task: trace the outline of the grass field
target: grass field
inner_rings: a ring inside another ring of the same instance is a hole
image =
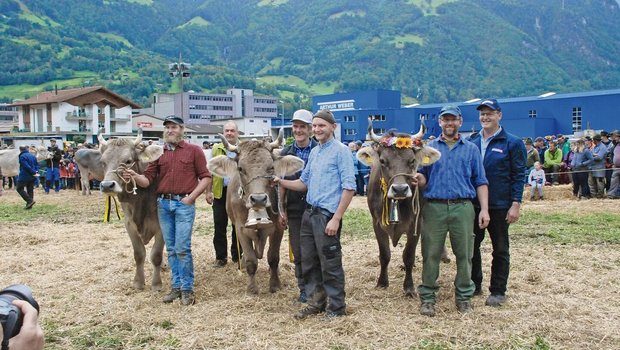
[[[605,200],[576,201],[569,198],[524,203],[520,221],[511,227],[511,274],[508,287],[508,303],[500,308],[484,307],[485,296],[473,298],[474,312],[463,317],[455,311],[452,282],[455,272],[454,262],[442,265],[436,317],[430,318],[418,315],[419,300],[404,297],[402,290],[403,272],[400,267],[403,241],[393,248],[389,288],[375,289],[379,266],[377,249],[364,197],[355,197],[345,216],[342,236],[346,282],[348,313],[347,317],[327,322],[317,317],[301,321],[293,320],[292,315],[300,306],[295,300],[298,294],[292,265],[289,261],[286,234],[281,253],[282,290],[273,294],[268,292],[268,269],[265,261],[260,261],[257,276],[259,296],[246,295],[246,275],[231,264],[219,269],[210,266],[214,259],[211,209],[202,198],[198,202],[193,241],[197,304],[190,307],[161,303],[163,293],[133,290],[131,286],[134,270],[132,250],[122,222],[114,219],[108,224],[102,223],[104,197],[99,194],[84,197],[71,190],[45,196],[38,188],[35,193],[36,206],[28,212],[23,209],[24,203],[14,191],[7,191],[0,199],[0,248],[3,252],[0,273],[0,288],[16,283],[24,283],[32,287],[41,307],[40,320],[44,329],[47,349],[424,349],[620,349],[620,309],[618,273],[620,266],[620,208],[617,201]],[[488,238],[482,246],[485,282],[489,275],[491,249]],[[422,264],[418,249],[414,274],[415,284],[419,283]],[[164,289],[170,288],[169,271],[163,271]],[[147,281],[152,272],[146,267]]]
[[[84,81],[90,78],[96,78],[96,73],[85,71],[80,71],[74,73],[74,78],[61,80],[55,80],[37,85],[26,84],[14,85],[0,85],[0,97],[7,97],[13,99],[25,99],[26,96],[31,97],[43,91],[47,88],[54,88],[55,84],[60,89],[67,87],[72,87],[81,86]]]

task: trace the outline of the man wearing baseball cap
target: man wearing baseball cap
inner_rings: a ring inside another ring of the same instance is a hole
[[[302,276],[301,257],[301,244],[300,237],[301,221],[306,204],[306,195],[307,191],[284,190],[283,186],[280,190],[281,201],[284,205],[284,210],[281,216],[281,223],[284,228],[288,225],[289,231],[289,240],[294,259],[295,273],[300,294],[298,300],[299,302],[304,303],[308,300]],[[306,166],[311,150],[318,144],[315,140],[311,138],[312,118],[312,112],[301,109],[294,112],[292,120],[292,130],[295,141],[282,149],[281,156],[290,155],[296,156],[304,161],[304,167]],[[300,179],[301,171],[291,176],[285,177],[285,179],[290,180]]]
[[[499,306],[505,303],[510,264],[509,243],[509,225],[517,221],[519,217],[519,213],[525,181],[526,149],[520,138],[507,132],[500,124],[502,116],[501,107],[496,99],[484,99],[478,106],[480,124],[482,128],[480,132],[470,136],[470,140],[480,149],[487,178],[489,182],[489,195],[488,202],[490,221],[487,228],[493,246],[490,287],[490,295],[484,303],[489,306]],[[482,275],[482,263],[480,247],[485,235],[485,229],[479,227],[476,219],[474,223],[475,238],[472,265],[472,279],[476,286],[475,294],[481,294]],[[476,208],[477,218],[480,209]]]

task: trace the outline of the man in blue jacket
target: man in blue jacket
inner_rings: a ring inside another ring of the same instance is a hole
[[[37,176],[38,168],[38,164],[35,156],[29,152],[29,146],[20,146],[19,163],[20,168],[17,180],[16,190],[26,203],[25,209],[31,209],[35,203],[34,198],[34,192],[33,192],[35,180],[35,176]]]
[[[508,226],[518,220],[524,185],[524,176],[527,152],[524,145],[520,138],[507,132],[500,124],[502,116],[501,107],[495,99],[487,99],[482,101],[477,108],[482,129],[479,133],[474,134],[469,138],[481,151],[484,166],[489,185],[489,195],[488,202],[490,222],[487,228],[491,241],[493,249],[492,255],[491,278],[489,290],[491,294],[484,304],[490,306],[499,306],[505,303],[510,261]],[[476,286],[475,295],[481,294],[482,274],[480,247],[486,231],[478,226],[478,217],[480,209],[476,208],[474,252],[472,262],[472,279]]]

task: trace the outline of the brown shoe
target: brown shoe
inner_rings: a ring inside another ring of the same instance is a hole
[[[195,296],[193,291],[183,291],[181,297],[181,304],[186,306],[195,304]]]
[[[164,296],[163,298],[163,302],[166,303],[171,303],[175,300],[181,298],[181,293],[180,289],[174,288],[173,288],[170,293]]]
[[[316,308],[312,306],[307,306],[296,313],[294,314],[294,318],[299,319],[304,319],[308,317],[309,316],[315,315],[321,313],[323,310]]]

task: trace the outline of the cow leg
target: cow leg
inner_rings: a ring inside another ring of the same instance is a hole
[[[164,243],[163,236],[159,233],[155,235],[155,241],[151,251],[150,257],[153,268],[152,284],[151,286],[153,291],[161,291],[163,287],[162,283],[161,274],[163,255]]]
[[[419,239],[419,235],[414,235],[410,233],[407,236],[407,241],[405,247],[403,251],[403,261],[405,269],[405,277],[403,285],[403,289],[406,296],[411,297],[415,297],[416,294],[412,274],[415,258],[415,250]]]
[[[389,286],[388,273],[388,267],[391,257],[391,252],[389,244],[389,238],[386,232],[383,231],[378,225],[373,223],[375,234],[378,244],[379,248],[380,272],[377,283],[376,288],[386,288]]]
[[[133,287],[136,289],[141,290],[144,288],[145,280],[144,269],[144,265],[146,254],[146,250],[144,245],[142,241],[137,232],[137,227],[133,224],[126,223],[126,228],[133,246],[134,255],[134,259],[136,264],[136,268],[135,275],[133,281]]]
[[[268,261],[270,268],[270,292],[273,293],[279,291],[281,287],[278,270],[280,258],[280,248],[281,242],[283,235],[283,231],[279,229],[275,229],[270,238],[270,243],[268,254]]]
[[[258,293],[258,289],[255,277],[257,269],[257,259],[255,251],[252,242],[245,233],[245,228],[243,228],[243,224],[236,226],[241,228],[237,231],[239,241],[242,247],[244,254],[244,260],[246,267],[246,271],[248,275],[248,280],[247,293],[256,295]]]

